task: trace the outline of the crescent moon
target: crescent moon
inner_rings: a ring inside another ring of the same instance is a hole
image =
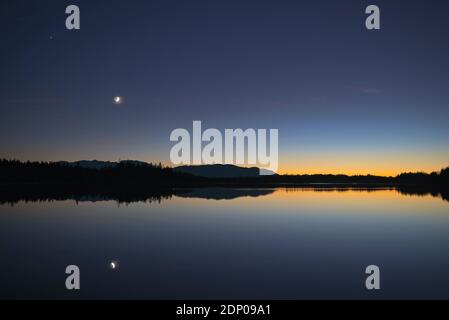
[[[113,98],[113,102],[116,104],[122,104],[123,102],[123,98],[120,96],[116,96]]]

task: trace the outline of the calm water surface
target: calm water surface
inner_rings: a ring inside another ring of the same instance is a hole
[[[66,298],[233,299],[366,298],[449,298],[449,203],[437,197],[403,195],[394,190],[361,191],[351,190],[340,192],[330,190],[316,191],[308,189],[240,190],[211,190],[198,190],[158,202],[138,202],[122,205],[114,201],[97,201],[87,198],[83,201],[19,202],[13,205],[0,205],[0,250],[1,254],[0,277],[0,298]],[[381,268],[381,290],[374,292],[365,290],[365,266],[376,264]],[[65,267],[71,264],[78,265],[81,271],[81,291],[65,290]],[[113,271],[109,266],[111,260],[119,261],[119,267]]]

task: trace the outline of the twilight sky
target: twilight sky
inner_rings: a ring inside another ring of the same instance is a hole
[[[134,159],[169,163],[170,132],[177,127],[192,130],[192,120],[201,120],[204,128],[272,128],[279,129],[280,173],[336,173],[388,175],[413,170],[433,171],[449,165],[449,5],[448,0],[373,0],[369,1],[351,0],[270,0],[185,0],[181,1],[159,0],[88,0],[84,1],[44,0],[35,1],[5,0],[0,3],[1,46],[0,57],[0,157],[27,160]],[[365,7],[374,3],[381,8],[381,31],[365,30]],[[65,6],[77,4],[81,11],[81,31],[65,30]],[[115,95],[124,96],[125,102],[119,105],[112,103]]]

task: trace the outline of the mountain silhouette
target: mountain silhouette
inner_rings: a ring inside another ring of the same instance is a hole
[[[236,165],[226,165],[217,164],[213,165],[184,166],[175,167],[174,170],[176,172],[190,174],[194,176],[210,178],[242,178],[259,177],[260,169],[256,167],[249,168],[234,166]]]
[[[120,164],[125,164],[138,166],[140,165],[142,166],[148,164],[146,163],[141,161],[133,160],[124,160],[117,162],[106,161],[90,160],[81,160],[79,161],[72,162],[64,161],[59,161],[55,163],[57,164],[64,165],[70,167],[77,167],[89,169],[96,169],[98,170],[110,168],[115,168]]]
[[[105,161],[89,160],[82,160],[73,162],[63,161],[59,161],[55,163],[58,164],[70,167],[77,167],[91,169],[100,169],[113,168],[117,166],[116,162]]]

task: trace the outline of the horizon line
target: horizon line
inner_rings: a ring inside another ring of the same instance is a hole
[[[73,161],[65,160],[23,160],[15,158],[8,158],[0,157],[0,161],[4,161],[35,162],[45,162],[49,163],[68,162],[92,161],[118,163],[122,162],[131,161],[142,162],[148,164],[158,165],[159,163],[166,167],[171,168],[175,168],[181,166],[197,166],[220,165],[232,165],[237,167],[246,168],[250,168],[267,169],[259,166],[251,165],[238,165],[230,163],[202,164],[195,165],[189,164],[183,164],[178,166],[171,164],[167,165],[167,164],[161,161],[147,161],[134,159],[130,159],[106,160],[90,159],[72,160]],[[336,173],[332,172],[317,172],[313,171],[309,172],[305,171],[304,172],[279,170],[274,174],[281,175],[331,175],[336,176],[340,175],[349,176],[372,176],[388,178],[391,177],[395,177],[402,174],[413,173],[419,173],[428,174],[437,173],[446,168],[449,167],[449,163],[447,166],[439,169],[430,171],[420,170],[419,169],[414,171],[406,170],[400,172],[379,174],[367,173],[366,172],[362,173],[353,171],[354,172],[340,172]]]

